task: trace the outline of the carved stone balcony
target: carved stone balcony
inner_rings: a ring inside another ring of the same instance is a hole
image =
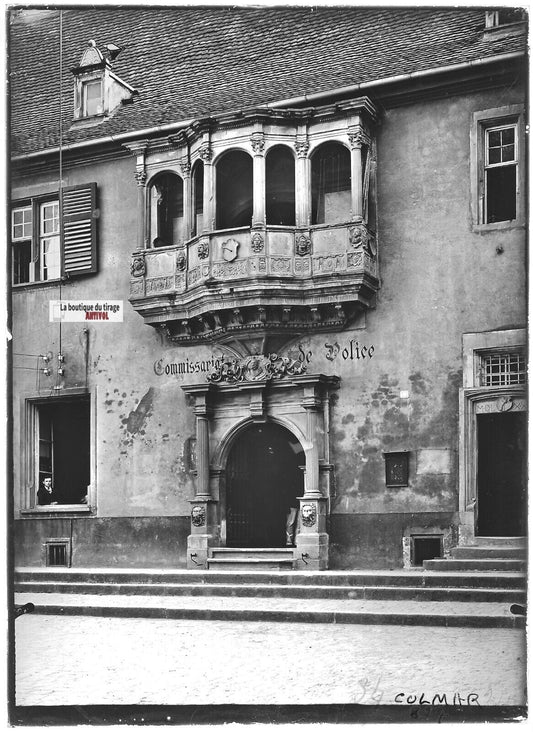
[[[203,234],[182,245],[135,251],[131,257],[130,302],[150,326],[162,328],[170,339],[178,343],[225,342],[254,335],[289,336],[304,332],[336,330],[345,326],[364,309],[368,308],[379,285],[376,239],[363,222],[352,222],[348,224],[314,226],[306,229],[278,226],[231,229]]]

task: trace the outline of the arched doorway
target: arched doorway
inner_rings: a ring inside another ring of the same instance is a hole
[[[298,505],[295,497],[303,495],[303,468],[305,464],[305,456],[302,448],[296,437],[285,428],[275,423],[252,424],[237,437],[229,453],[226,468],[226,494],[227,546],[236,547],[281,547],[285,545],[285,520],[289,507]]]

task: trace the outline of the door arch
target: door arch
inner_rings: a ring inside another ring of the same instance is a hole
[[[259,424],[252,424],[238,433],[229,451],[226,466],[226,545],[233,547],[285,547],[285,520],[289,507],[298,505],[297,496],[303,496],[305,456],[303,448],[297,438],[286,428],[273,422],[266,422]]]

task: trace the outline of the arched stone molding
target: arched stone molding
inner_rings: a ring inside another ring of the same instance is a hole
[[[277,380],[263,380],[232,383],[211,383],[184,385],[183,389],[194,403],[197,425],[197,463],[198,467],[196,495],[191,502],[193,508],[201,506],[205,520],[200,526],[194,523],[201,511],[197,509],[196,516],[191,516],[191,532],[188,542],[189,567],[193,568],[207,559],[210,547],[225,546],[225,471],[229,454],[236,441],[251,424],[272,423],[281,426],[297,439],[305,455],[304,492],[299,498],[301,505],[311,506],[316,519],[313,523],[301,527],[296,539],[295,558],[306,555],[301,568],[312,569],[326,569],[328,565],[329,539],[326,529],[326,520],[329,510],[332,467],[329,462],[329,423],[330,393],[339,387],[339,377],[302,374]]]

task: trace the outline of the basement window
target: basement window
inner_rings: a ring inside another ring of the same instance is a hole
[[[411,566],[423,566],[423,561],[443,557],[443,539],[442,535],[432,535],[417,536],[411,535]]]
[[[51,539],[46,541],[44,546],[45,554],[45,565],[48,567],[71,567],[71,543],[69,539]]]

